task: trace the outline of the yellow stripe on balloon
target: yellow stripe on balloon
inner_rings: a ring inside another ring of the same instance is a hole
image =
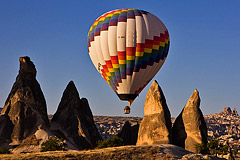
[[[126,60],[119,60],[119,64],[126,64]]]
[[[147,53],[152,53],[152,49],[150,48],[144,48],[144,52]]]
[[[143,56],[144,52],[136,52],[136,56]]]
[[[104,21],[105,17],[103,17],[98,21]]]
[[[166,39],[165,42],[167,45],[169,41],[169,39]]]
[[[107,72],[106,74],[107,76],[111,76],[110,72]]]
[[[109,14],[105,17],[112,17],[113,15],[114,14]]]
[[[159,45],[153,45],[153,47],[152,48],[156,50],[159,50]]]
[[[119,64],[112,64],[113,68],[119,68]]]
[[[112,68],[108,68],[109,72],[114,72],[114,69]]]
[[[165,43],[164,42],[160,42],[160,45],[161,47],[165,47]],[[166,40],[165,39],[165,41],[166,41]]]
[[[129,60],[135,60],[135,56],[126,56],[126,59]]]

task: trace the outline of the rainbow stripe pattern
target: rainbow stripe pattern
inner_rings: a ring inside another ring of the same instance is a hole
[[[167,57],[170,43],[168,31],[165,26],[157,17],[146,11],[134,9],[118,9],[106,13],[96,19],[89,30],[87,38],[89,54],[95,66],[105,80],[116,93],[117,94],[133,94],[138,95],[141,91],[154,76],[161,67]]]

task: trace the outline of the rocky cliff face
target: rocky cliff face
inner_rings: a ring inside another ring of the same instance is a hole
[[[95,146],[97,141],[102,139],[95,125],[93,120],[93,116],[88,103],[87,99],[84,98],[80,99],[78,92],[72,80],[67,86],[64,92],[60,103],[58,107],[57,111],[54,115],[51,121],[51,129],[54,133],[67,139],[67,141],[71,143],[80,149],[84,149],[91,148]]]
[[[9,95],[5,103],[5,105],[1,113],[0,122],[1,125],[0,130],[0,135],[1,143],[7,142],[8,144],[10,141],[12,145],[16,145],[20,143],[24,139],[35,132],[39,125],[45,126],[49,126],[49,120],[48,120],[46,104],[45,99],[39,84],[36,79],[36,71],[35,66],[29,57],[19,57],[20,64],[20,68],[19,73]]]
[[[45,129],[41,128],[42,126],[40,125],[35,133],[23,140],[21,144],[15,148],[14,148],[10,151],[15,154],[24,152],[22,153],[40,152],[42,143],[47,141],[48,140],[50,136],[55,136],[52,133]]]
[[[207,142],[207,127],[202,113],[199,106],[200,106],[200,99],[198,91],[195,89],[184,108],[180,115],[178,116],[174,123],[172,131],[173,133],[173,142],[174,144],[182,147],[189,151],[196,152],[196,150],[195,145],[198,143],[202,143],[206,144]]]
[[[132,127],[129,121],[126,121],[121,131],[117,136],[123,139],[124,146],[125,145],[136,145],[138,135],[139,125],[140,124],[137,124],[133,126]]]
[[[156,81],[153,81],[153,82],[147,94],[144,107],[144,116],[140,125],[138,135],[137,145],[145,145],[170,143],[172,142],[172,138],[171,125],[172,127],[170,113],[163,93],[160,87]]]

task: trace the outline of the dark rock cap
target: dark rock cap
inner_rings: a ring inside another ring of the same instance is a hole
[[[19,59],[20,63],[20,67],[19,74],[23,74],[25,73],[29,74],[33,74],[34,77],[36,77],[36,71],[37,73],[34,63],[30,60],[31,59],[27,56],[23,57],[20,57]]]

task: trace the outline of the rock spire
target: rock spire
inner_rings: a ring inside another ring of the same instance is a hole
[[[139,126],[138,122],[136,125],[132,126],[131,127],[131,123],[128,121],[126,121],[121,131],[117,136],[123,139],[123,140],[124,145],[136,145],[138,134]]]
[[[36,70],[35,66],[28,56],[19,58],[20,64],[20,68],[19,73],[9,95],[6,101],[3,109],[1,113],[0,124],[3,123],[6,125],[1,125],[0,134],[0,138],[2,143],[5,141],[12,142],[11,145],[16,145],[20,143],[24,139],[35,132],[40,124],[41,125],[47,127],[49,126],[49,122],[47,114],[46,102],[43,93],[39,84],[36,78]]]
[[[206,144],[207,142],[207,127],[202,113],[200,109],[200,101],[199,92],[195,89],[193,93],[186,104],[184,108],[180,114],[175,121],[173,127],[172,131],[173,135],[173,142],[174,144],[184,148],[187,150],[194,152],[197,152],[195,145],[198,143],[202,144],[200,143]]]
[[[53,133],[57,133],[64,138],[69,142],[79,149],[85,149],[95,147],[97,141],[102,139],[96,127],[94,122],[92,113],[89,106],[87,99],[85,98],[80,99],[78,92],[73,81],[70,81],[65,90],[62,97],[56,113],[54,115],[51,121],[51,129]]]
[[[235,107],[232,111],[232,114],[236,116],[239,116],[237,111]]]
[[[172,142],[171,122],[171,118],[169,110],[163,92],[157,82],[158,81],[153,81],[153,82],[146,96],[146,98],[144,108],[144,116],[142,122],[140,123],[138,135],[137,145],[146,145],[170,143]]]

